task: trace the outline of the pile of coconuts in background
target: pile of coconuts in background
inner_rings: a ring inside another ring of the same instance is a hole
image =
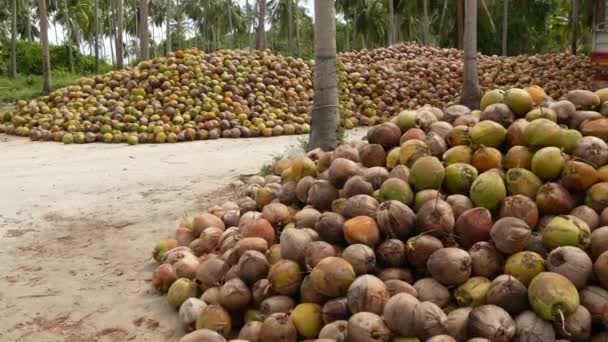
[[[267,51],[221,50],[209,53],[189,49],[142,62],[133,67],[79,80],[74,85],[55,90],[48,96],[28,101],[17,101],[15,110],[0,116],[0,133],[29,137],[33,140],[63,142],[67,144],[99,142],[112,143],[169,143],[207,139],[308,134],[313,94],[312,84],[313,62],[273,54]],[[370,126],[385,122],[404,109],[416,109],[425,104],[442,108],[458,101],[462,80],[462,51],[455,49],[443,49],[408,43],[384,48],[344,53],[339,56],[339,78],[341,123],[343,127]],[[592,89],[593,70],[588,57],[563,54],[548,54],[536,56],[499,57],[479,55],[478,61],[481,89],[526,88],[533,85],[542,86],[550,97],[558,99],[571,89]]]
[[[296,158],[276,160],[271,175],[251,177],[242,196],[181,221],[172,238],[159,242],[152,253],[159,265],[152,275],[152,287],[166,295],[188,333],[181,342],[220,341],[409,341],[451,342],[456,341],[608,341],[608,144],[608,119],[602,113],[608,90],[570,90],[560,101],[550,99],[540,87],[491,91],[485,93],[478,111],[457,104],[443,109],[431,106],[402,111],[390,121],[370,128],[363,140],[343,145],[331,152],[314,150]]]

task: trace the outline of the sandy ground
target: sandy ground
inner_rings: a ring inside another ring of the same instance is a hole
[[[238,189],[230,186],[241,175],[255,173],[274,156],[298,145],[297,136],[266,138],[210,141],[159,145],[140,145],[136,146],[95,144],[68,146],[56,143],[40,143],[0,134],[0,308],[0,341],[175,341],[184,334],[177,321],[177,313],[166,303],[166,299],[150,289],[149,280],[156,263],[148,258],[156,242],[168,236],[183,215],[197,212],[235,196]],[[349,132],[352,139],[363,136],[361,130]]]

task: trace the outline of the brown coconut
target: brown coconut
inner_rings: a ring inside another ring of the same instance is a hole
[[[407,240],[405,244],[407,260],[410,265],[419,268],[425,268],[429,257],[436,251],[444,247],[442,242],[438,238],[428,235],[424,235],[420,234]]]
[[[258,342],[296,342],[298,339],[298,333],[288,314],[284,313],[275,313],[266,318],[261,326],[258,338]]]
[[[471,258],[467,251],[457,248],[449,247],[440,249],[433,253],[429,258],[427,262],[427,268],[432,277],[439,281],[441,283],[449,286],[462,284],[471,276]]]
[[[417,228],[419,232],[426,233],[441,237],[452,233],[455,222],[454,215],[451,207],[446,201],[439,199],[427,201],[421,206],[416,215]]]
[[[461,247],[468,250],[477,242],[489,240],[490,236],[490,231],[493,224],[491,213],[488,209],[481,207],[470,209],[461,214],[459,218],[455,221],[454,231],[456,239]]]
[[[608,250],[608,226],[604,226],[594,230],[591,235],[589,249],[591,256],[593,260],[597,259],[602,253]]]
[[[580,291],[580,304],[588,309],[592,317],[592,321],[597,324],[601,323],[603,318],[604,309],[608,306],[608,291],[598,286],[588,286]]]
[[[389,293],[389,297],[393,297],[395,295],[399,293],[407,293],[415,297],[419,296],[418,295],[417,290],[413,286],[406,282],[402,280],[396,279],[390,279],[385,281],[385,284]]]
[[[569,246],[563,246],[555,249],[550,252],[546,260],[546,266],[548,271],[558,273],[566,277],[579,289],[585,287],[593,272],[593,262],[586,252],[577,247]]]
[[[447,333],[447,317],[440,307],[430,302],[421,302],[414,307],[414,318],[416,333],[416,335],[426,340],[433,336]]]
[[[456,220],[466,211],[473,208],[474,206],[471,200],[466,196],[459,194],[454,194],[447,197],[446,201],[452,208],[455,220]]]
[[[376,253],[377,257],[381,264],[390,267],[400,267],[405,266],[406,262],[405,247],[404,243],[400,240],[396,239],[389,239],[380,243],[376,249]]]
[[[343,227],[345,219],[339,214],[331,212],[325,212],[318,217],[318,219],[314,225],[314,230],[318,233],[322,240],[326,241],[330,243],[340,243],[344,242]]]
[[[364,170],[362,174],[365,180],[371,184],[373,189],[378,189],[382,184],[385,180],[389,178],[389,173],[387,169],[383,167],[371,167]],[[346,191],[346,184],[345,189]],[[357,177],[352,177],[355,178]]]
[[[413,211],[406,205],[399,201],[393,200],[382,202],[377,211],[377,220],[380,228],[385,235],[392,238],[405,239],[409,237],[413,231],[416,217]]]
[[[391,332],[379,315],[369,312],[359,312],[350,317],[348,321],[348,336],[349,342],[389,342],[391,337]]]
[[[329,324],[333,322],[343,320],[347,320],[351,315],[350,310],[348,305],[348,301],[346,297],[341,297],[339,298],[331,299],[324,304],[322,308],[322,319],[325,324]]]
[[[507,196],[501,205],[499,213],[500,218],[505,217],[514,217],[523,220],[530,228],[534,229],[538,223],[539,217],[538,209],[536,203],[526,196],[522,195]]]
[[[352,218],[358,216],[368,216],[372,218],[376,218],[377,213],[379,205],[378,201],[374,198],[368,195],[357,195],[347,199],[342,213],[346,219]]]
[[[504,309],[512,315],[517,315],[528,307],[528,298],[527,289],[525,285],[515,277],[508,275],[501,275],[493,280],[486,295],[486,302],[500,307]]]
[[[387,326],[394,332],[402,336],[416,336],[416,328],[414,319],[415,307],[421,302],[410,294],[400,293],[390,298],[384,307],[383,316]]]
[[[468,319],[468,331],[471,336],[477,336],[487,338],[493,341],[502,341],[507,342],[516,334],[516,325],[509,313],[500,307],[493,305],[483,305],[472,309]]]
[[[347,293],[347,297],[349,308],[352,314],[365,311],[378,314],[382,314],[385,305],[389,298],[389,293],[387,287],[381,280],[374,276],[370,275],[362,275],[355,279],[355,280],[350,286]]]
[[[374,190],[371,183],[367,182],[363,176],[355,176],[346,181],[344,188],[344,196],[347,198],[352,197],[356,195],[372,195]]]
[[[451,296],[448,288],[443,285],[433,278],[423,278],[416,281],[413,285],[417,293],[417,298],[421,301],[426,301],[434,303],[440,307],[443,308],[447,307],[450,303]]]
[[[490,235],[493,242],[497,249],[503,253],[510,254],[520,251],[524,249],[531,234],[531,230],[527,224],[523,220],[513,217],[504,217],[495,222],[491,230]]]
[[[539,188],[536,197],[536,202],[539,212],[544,215],[565,215],[571,212],[576,207],[576,201],[568,191],[564,187],[557,183],[546,183]]]
[[[485,277],[489,279],[494,279],[502,271],[504,263],[504,259],[502,255],[491,242],[483,241],[475,243],[468,251],[471,257],[472,267],[472,274],[475,276]]]
[[[376,257],[373,249],[366,245],[362,244],[352,244],[345,249],[342,253],[342,257],[351,264],[354,270],[357,275],[361,275],[372,272],[376,266]]]
[[[330,182],[326,180],[317,180],[310,186],[307,197],[307,203],[313,205],[316,210],[322,211],[326,211],[331,209],[332,202],[339,197],[338,190],[332,186]]]

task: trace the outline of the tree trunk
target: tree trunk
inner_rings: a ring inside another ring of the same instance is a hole
[[[423,43],[424,45],[428,45],[431,43],[429,42],[430,36],[430,27],[428,11],[428,7],[429,5],[428,0],[423,0]]]
[[[149,59],[149,38],[148,15],[148,0],[139,0],[139,14],[140,12],[139,21],[140,19],[139,26],[140,57],[141,61]]]
[[[457,0],[457,15],[458,37],[458,49],[463,49],[463,36],[464,32],[463,17],[464,17],[463,8],[462,4],[463,0]]]
[[[388,31],[388,41],[389,45],[392,45],[396,43],[395,30],[396,29],[395,24],[394,4],[394,0],[388,0],[388,13],[389,11],[388,26],[389,30]]]
[[[578,54],[577,53],[577,39],[578,33],[577,35],[578,17],[579,1],[577,0],[572,0],[572,19],[571,17],[572,31],[571,52],[574,55]]]
[[[477,0],[465,0],[465,19],[464,48],[463,85],[461,99],[461,103],[472,109],[477,109],[482,96],[479,84],[477,66],[477,11],[478,7]]]
[[[16,79],[17,74],[16,65],[16,47],[17,25],[17,11],[16,0],[11,0],[11,53],[10,57],[9,78],[12,79]]]
[[[367,42],[365,37],[364,34],[361,34],[361,48],[363,49],[367,49]]]
[[[508,0],[503,0],[503,20],[502,41],[502,54],[503,56],[507,56],[507,49],[508,29],[508,10],[509,6],[508,4]]]
[[[448,0],[445,0],[444,3],[440,20],[439,37],[438,46],[441,46],[441,42],[443,42],[443,38],[445,34],[445,30],[446,26],[445,24],[445,20],[448,4]]]
[[[64,0],[63,4],[64,6],[64,10],[66,14],[66,28],[67,36],[68,56],[70,68],[71,73],[74,73],[74,66],[72,50],[72,42],[71,37],[72,39],[71,23],[68,11],[67,2],[69,0]]]
[[[108,34],[110,48],[110,52],[111,62],[114,67],[116,62],[114,51],[113,36],[114,38],[114,29],[115,27],[112,19],[117,14],[113,13],[114,5],[115,5],[113,1],[109,1],[107,2],[106,3],[106,10],[108,14],[107,20]],[[105,45],[105,41],[103,45],[104,47]]]
[[[231,48],[235,48],[236,46],[235,42],[236,40],[236,34],[234,30],[233,24],[232,11],[232,2],[233,1],[230,0],[226,1],[227,7],[228,25],[231,36],[229,41],[230,47]]]
[[[167,0],[165,16],[166,22],[166,54],[168,54],[172,51],[171,36],[171,32],[170,25],[171,27],[170,16],[171,4],[171,0]]]
[[[116,57],[117,55],[116,65],[117,69],[124,69],[123,63],[124,59],[123,44],[123,21],[124,17],[123,10],[123,0],[117,0],[117,18],[116,41]]]
[[[26,38],[29,42],[33,41],[33,37],[31,27],[31,17],[30,10],[31,12],[30,5],[30,1],[26,0],[25,8],[26,20]]]
[[[98,19],[99,15],[98,6],[98,0],[94,0],[93,5],[94,29],[93,27],[94,33],[93,31],[94,37],[94,46],[95,68],[95,73],[99,75],[99,37],[98,39],[99,33],[99,23]]]
[[[309,146],[309,150],[320,148],[325,151],[336,149],[337,143],[336,132],[339,122],[338,85],[336,63],[336,25],[334,0],[315,0],[314,5],[315,18],[314,31],[315,60],[314,81],[314,93]]]
[[[249,45],[249,49],[252,50],[254,46],[253,36],[254,36],[252,32],[253,22],[252,14],[251,9],[249,5],[249,0],[246,0],[247,28]]]
[[[301,44],[301,24],[300,11],[298,7],[296,6],[295,24],[296,34],[296,56],[299,57],[301,56],[302,47]]]
[[[287,0],[288,28],[288,52],[291,57],[294,53],[293,38],[293,0]]]
[[[39,0],[40,26],[40,39],[42,51],[42,60],[43,82],[43,92],[46,96],[50,93],[51,89],[51,71],[49,51],[48,28],[48,21],[46,5],[46,0]]]
[[[347,20],[345,20],[345,49],[346,51],[350,51],[351,47],[351,41],[349,25],[349,21]]]
[[[265,22],[266,0],[258,0],[258,23],[256,39],[256,49],[261,50],[266,50],[266,41]]]

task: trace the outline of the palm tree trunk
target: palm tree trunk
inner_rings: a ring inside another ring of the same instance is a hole
[[[288,52],[291,57],[294,53],[293,40],[293,0],[287,0],[288,28]]]
[[[16,0],[12,0],[11,3],[11,53],[10,57],[9,78],[12,79],[16,79],[17,74],[16,65],[16,48],[17,26],[17,9]]]
[[[463,37],[464,33],[463,16],[464,18],[463,12],[463,8],[462,4],[463,0],[457,0],[457,15],[458,37],[458,49],[463,49]]]
[[[114,67],[116,62],[114,51],[114,46],[113,42],[114,34],[114,27],[115,29],[114,23],[112,20],[115,16],[117,14],[113,13],[114,6],[113,2],[110,1],[106,2],[106,6],[107,4],[106,10],[108,15],[107,18],[108,36],[110,44],[110,52],[111,62]]]
[[[479,85],[477,66],[477,11],[478,7],[477,0],[465,0],[465,19],[464,46],[463,85],[461,99],[461,103],[470,108],[475,109],[479,108],[479,103],[481,99],[482,95]]]
[[[302,47],[301,44],[301,24],[300,11],[297,5],[296,7],[295,25],[296,31],[296,56],[299,57],[301,56]]]
[[[46,96],[50,93],[51,89],[51,71],[49,51],[48,28],[48,22],[46,4],[46,0],[39,0],[40,28],[40,39],[42,50],[42,60],[43,82],[43,92]]]
[[[226,1],[227,7],[227,11],[229,32],[232,36],[230,42],[230,47],[233,48],[236,46],[235,42],[236,38],[236,34],[234,31],[232,13],[232,1],[228,0]]]
[[[363,49],[367,49],[367,42],[365,38],[365,35],[363,34],[361,34],[361,48]]]
[[[392,45],[396,43],[395,30],[395,23],[394,4],[394,0],[388,0],[388,10],[389,14],[388,27],[389,28],[388,33],[388,41],[389,45]]]
[[[151,28],[151,36],[153,43],[152,56],[151,56],[152,58],[156,57],[156,51],[155,51],[157,43],[156,45],[155,42],[155,27],[154,23],[152,23]],[[196,40],[195,43],[196,45]]]
[[[266,41],[265,22],[266,0],[258,0],[259,11],[258,14],[258,23],[256,39],[256,49],[261,50],[266,50]]]
[[[171,4],[171,0],[167,0],[165,16],[166,24],[166,52],[167,54],[171,52],[172,51],[171,36],[171,28],[170,30],[171,22],[170,16]]]
[[[439,37],[438,41],[439,39],[438,45],[441,46],[445,32],[445,27],[446,27],[445,23],[445,19],[448,5],[448,0],[445,0],[444,3],[440,20]]]
[[[26,39],[30,41],[30,42],[33,41],[33,37],[31,28],[32,24],[31,26],[30,1],[26,0],[25,8],[26,20]]]
[[[423,0],[423,42],[426,46],[430,44],[429,38],[430,40],[430,27],[428,11],[429,4],[428,0]]]
[[[571,52],[574,55],[578,54],[577,53],[577,39],[578,33],[577,35],[578,17],[578,9],[579,5],[578,0],[572,0],[572,20],[571,18],[572,26],[572,31]]]
[[[99,33],[99,25],[98,18],[99,14],[98,9],[98,0],[94,0],[93,5],[94,27],[94,45],[95,67],[95,73],[98,74],[99,72],[99,37],[98,39]]]
[[[74,73],[74,66],[72,50],[72,37],[71,28],[70,26],[71,22],[68,10],[67,3],[68,0],[64,0],[63,3],[64,10],[66,17],[65,29],[66,29],[67,38],[68,56],[70,68],[71,73]]]
[[[509,6],[508,4],[508,0],[503,0],[503,20],[502,41],[502,54],[503,56],[507,56],[507,49],[508,29],[508,10]]]
[[[251,9],[249,5],[249,0],[246,0],[246,4],[247,24],[247,29],[249,41],[249,49],[253,49],[254,45],[253,36],[254,38],[253,32],[252,34],[253,20],[252,13]]]
[[[337,142],[336,133],[339,122],[338,83],[336,65],[336,25],[334,0],[315,0],[314,5],[315,18],[314,31],[315,60],[314,81],[314,93],[310,137],[308,149],[320,148],[325,151],[336,149]]]
[[[351,47],[351,41],[349,25],[349,21],[347,20],[345,20],[345,49],[346,51],[350,51]]]
[[[140,6],[139,4],[140,14],[139,34],[140,46],[140,60],[149,60],[149,38],[148,15],[148,0],[140,0]]]
[[[123,0],[117,0],[117,15],[116,22],[117,26],[116,31],[116,42],[115,40],[116,48],[116,65],[117,69],[123,69],[124,58],[123,45],[123,21],[124,17],[123,8]]]

